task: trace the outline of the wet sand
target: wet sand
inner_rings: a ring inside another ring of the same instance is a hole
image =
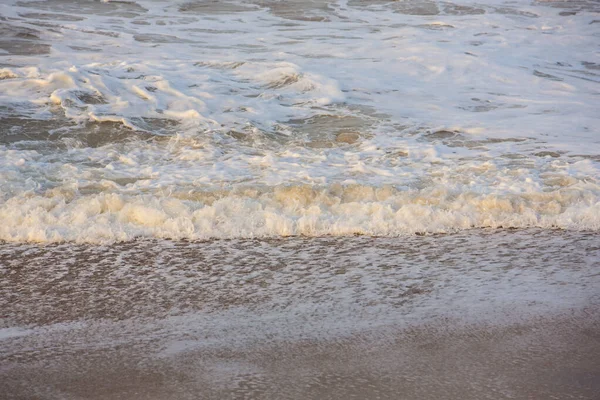
[[[503,326],[465,326],[441,319],[435,324],[382,333],[375,330],[366,334],[335,340],[304,340],[240,348],[224,346],[217,349],[192,349],[158,357],[147,354],[156,344],[118,343],[111,349],[98,349],[65,345],[10,359],[2,369],[2,391],[9,399],[116,399],[345,399],[349,398],[370,399],[595,399],[600,391],[599,329],[598,316],[584,313],[549,318],[539,318]]]
[[[598,234],[560,231],[480,231],[446,235],[404,238],[333,238],[194,242],[142,241],[103,246],[65,244],[48,246],[0,244],[0,303],[3,314],[0,335],[0,394],[6,399],[519,399],[597,399],[600,392],[600,242]]]

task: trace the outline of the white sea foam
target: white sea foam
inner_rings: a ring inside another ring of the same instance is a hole
[[[186,238],[369,234],[394,235],[418,232],[445,232],[483,226],[599,229],[600,57],[597,51],[599,9],[587,3],[571,7],[571,13],[544,3],[487,1],[478,3],[337,1],[324,8],[313,2],[222,2],[218,3],[150,1],[126,2],[82,2],[76,7],[60,1],[1,4],[4,59],[0,74],[0,240],[110,242],[142,236]]]
[[[380,236],[393,236],[425,232],[430,233],[450,232],[477,227],[532,227],[595,230],[600,229],[600,188],[596,185],[581,185],[547,193],[535,192],[505,195],[484,194],[467,191],[454,191],[441,187],[431,187],[423,190],[400,192],[391,187],[347,186],[335,186],[325,189],[316,189],[310,186],[276,187],[264,192],[251,188],[233,193],[229,192],[172,194],[167,197],[152,195],[124,195],[103,193],[91,195],[15,196],[7,200],[0,208],[0,216],[3,222],[0,228],[0,238],[11,241],[52,242],[56,241],[103,242],[149,236],[165,238],[190,239],[284,236],[295,235],[311,236],[364,234]]]

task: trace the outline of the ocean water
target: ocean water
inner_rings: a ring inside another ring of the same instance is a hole
[[[52,242],[111,243],[139,238],[195,239],[365,235],[394,237],[418,234],[449,233],[476,228],[535,228],[598,232],[600,225],[600,4],[596,1],[318,1],[122,1],[5,1],[0,6],[0,240],[7,242]]]
[[[596,399],[600,386],[600,143],[600,1],[263,0],[0,0],[0,397],[12,399],[197,399],[252,398],[275,399],[397,398],[416,399]]]

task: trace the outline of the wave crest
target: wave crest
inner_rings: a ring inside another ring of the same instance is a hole
[[[596,184],[547,192],[497,195],[468,192],[453,192],[441,187],[410,191],[402,191],[390,186],[376,187],[361,185],[332,185],[324,188],[305,185],[237,189],[233,191],[215,191],[191,193],[174,193],[168,197],[141,194],[129,196],[115,193],[102,193],[79,196],[55,191],[44,196],[22,194],[9,199],[0,206],[0,239],[7,241],[56,242],[67,241],[97,243],[130,240],[139,237],[190,239],[272,237],[298,235],[312,236],[360,234],[378,236],[399,236],[417,233],[445,233],[474,228],[518,228],[537,227],[598,231],[600,227],[600,191]]]

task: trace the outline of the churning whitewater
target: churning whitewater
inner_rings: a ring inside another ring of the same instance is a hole
[[[497,1],[470,2],[341,0],[337,1],[98,1],[5,1],[0,7],[0,241],[108,243],[143,237],[190,239],[367,234],[381,236],[447,232],[480,227],[528,227],[600,231],[600,6],[597,2]]]

